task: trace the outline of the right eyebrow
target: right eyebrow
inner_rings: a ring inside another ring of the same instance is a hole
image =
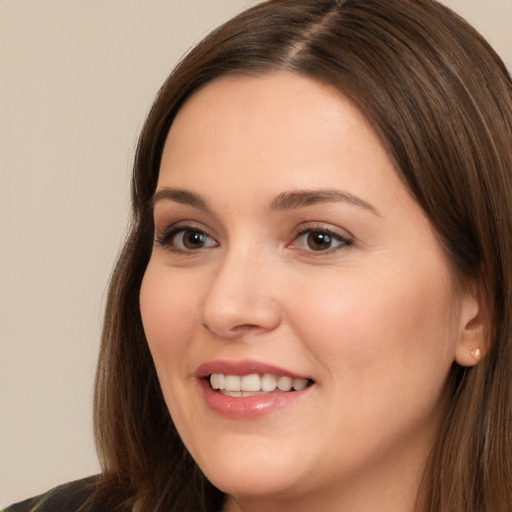
[[[381,215],[376,208],[369,203],[358,197],[348,192],[334,189],[321,189],[319,190],[300,190],[285,192],[278,195],[270,204],[270,208],[275,211],[280,211],[305,207],[315,204],[321,203],[340,202],[359,207],[371,212],[379,217]]]
[[[165,201],[172,201],[181,204],[192,206],[206,211],[211,211],[205,199],[199,195],[186,190],[170,188],[160,188],[154,195],[151,200],[151,205],[154,207],[158,202]]]

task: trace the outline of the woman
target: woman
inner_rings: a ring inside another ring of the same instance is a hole
[[[133,179],[133,227],[112,277],[97,377],[95,403],[97,444],[103,466],[102,476],[69,485],[43,498],[38,510],[263,511],[305,510],[459,512],[508,510],[512,505],[510,426],[511,241],[512,81],[502,62],[477,33],[446,8],[430,0],[355,1],[281,0],[259,4],[212,33],[182,61],[161,89],[139,140]],[[38,499],[12,510],[30,510]]]

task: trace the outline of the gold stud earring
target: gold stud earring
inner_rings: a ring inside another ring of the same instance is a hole
[[[472,357],[477,361],[479,361],[481,357],[481,352],[479,348],[473,349],[473,347],[470,347],[469,350],[471,357]]]

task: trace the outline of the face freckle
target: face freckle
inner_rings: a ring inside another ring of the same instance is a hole
[[[416,481],[443,412],[445,385],[459,340],[464,299],[454,292],[448,262],[424,213],[403,185],[381,143],[357,109],[341,93],[307,78],[282,73],[265,76],[224,78],[204,87],[188,100],[176,117],[165,144],[155,202],[157,229],[171,233],[163,243],[156,243],[143,280],[140,303],[145,332],[169,411],[186,446],[213,484],[241,500],[284,496],[349,495],[377,474],[395,490]],[[240,373],[282,372],[310,383],[297,400],[286,398],[262,412],[275,397],[222,399],[209,388],[201,371],[215,373],[217,367]],[[184,233],[200,243],[182,245]],[[222,405],[233,403],[232,410],[222,414]]]

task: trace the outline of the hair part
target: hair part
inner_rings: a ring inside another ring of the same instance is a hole
[[[258,75],[280,71],[295,73],[335,87],[359,108],[379,137],[406,186],[428,216],[451,263],[461,290],[470,282],[480,287],[486,306],[489,352],[477,367],[465,370],[455,364],[448,385],[450,398],[447,415],[429,458],[418,499],[418,509],[433,512],[493,512],[507,509],[512,502],[511,365],[512,272],[510,255],[512,247],[512,83],[505,66],[483,38],[462,19],[434,0],[274,0],[254,6],[213,32],[182,60],[160,90],[141,133],[135,159],[132,187],[132,226],[110,283],[95,391],[95,431],[103,472],[103,492],[118,509],[138,503],[138,511],[220,511],[224,495],[207,481],[182,444],[166,408],[144,334],[139,307],[139,289],[153,246],[153,221],[150,203],[156,188],[162,152],[172,121],[186,100],[206,84],[230,74]]]

